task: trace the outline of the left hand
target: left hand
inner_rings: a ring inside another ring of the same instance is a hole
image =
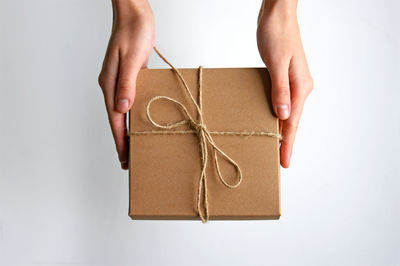
[[[308,66],[302,43],[296,14],[297,0],[264,0],[260,12],[258,20],[257,41],[260,54],[270,73],[272,89],[272,101],[274,112],[281,121],[283,138],[280,149],[280,164],[285,168],[289,167],[295,137],[304,104],[307,97],[313,88],[313,81]]]

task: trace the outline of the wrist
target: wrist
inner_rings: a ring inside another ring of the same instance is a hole
[[[295,19],[297,19],[297,14],[296,16],[297,8],[297,0],[263,0],[263,2],[260,11],[260,20],[266,19],[270,20],[271,19],[277,19],[287,21]]]
[[[138,18],[152,17],[153,15],[151,8],[147,0],[112,0],[113,12],[114,22],[124,23],[129,22]]]

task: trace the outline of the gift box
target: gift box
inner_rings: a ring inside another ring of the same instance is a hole
[[[138,76],[135,100],[129,115],[129,216],[133,219],[202,219],[202,221],[228,219],[280,219],[280,181],[279,148],[280,140],[278,119],[273,115],[270,96],[270,79],[266,68],[218,68],[176,69],[171,65],[172,69],[142,69]]]

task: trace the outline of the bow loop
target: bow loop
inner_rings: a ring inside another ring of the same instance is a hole
[[[164,129],[172,129],[180,126],[184,124],[191,123],[189,124],[195,123],[194,119],[192,117],[185,106],[180,102],[170,97],[166,96],[154,96],[148,103],[146,107],[146,114],[149,121],[156,127]],[[156,122],[155,122],[151,116],[151,112],[150,110],[151,106],[154,102],[158,100],[163,100],[161,99],[169,101],[177,105],[183,112],[187,118],[180,121],[168,123],[169,124],[163,125]]]

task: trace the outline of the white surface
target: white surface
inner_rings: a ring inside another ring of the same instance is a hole
[[[24,265],[114,265],[400,265],[400,175],[399,152],[400,148],[399,73],[399,3],[395,1],[344,1],[300,0],[298,12],[305,46],[316,87],[308,100],[297,137],[291,168],[282,172],[282,218],[278,221],[222,222],[161,222],[133,221],[127,216],[128,200],[128,176],[119,167],[97,79],[111,26],[111,1],[43,0],[0,1],[0,13],[0,266]],[[157,26],[157,47],[178,67],[195,67],[201,64],[208,67],[262,66],[256,47],[255,30],[259,1],[204,1],[152,0]],[[154,54],[150,61],[150,67],[166,67]]]

